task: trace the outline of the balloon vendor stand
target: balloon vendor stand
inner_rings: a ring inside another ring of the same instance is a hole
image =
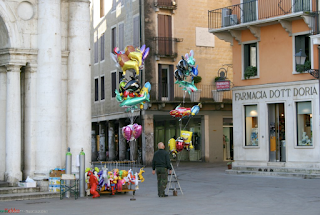
[[[132,191],[132,198],[129,200],[135,200],[135,191],[139,189],[139,183],[145,182],[142,174],[145,172],[143,166],[139,164],[135,161],[99,161],[95,162],[91,162],[92,167],[86,169],[87,195],[91,194],[93,198],[99,197],[102,194],[107,194],[114,195],[117,193],[127,193]]]

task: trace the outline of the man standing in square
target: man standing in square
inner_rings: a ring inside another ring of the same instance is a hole
[[[161,197],[165,197],[169,196],[165,194],[166,184],[167,186],[168,174],[168,170],[169,168],[169,173],[170,175],[172,171],[169,154],[168,152],[164,150],[165,146],[163,142],[159,142],[158,145],[158,151],[155,152],[152,162],[152,170],[153,168],[152,174],[153,174],[157,173],[158,191],[158,196]]]

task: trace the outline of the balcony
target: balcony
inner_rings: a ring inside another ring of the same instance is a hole
[[[186,92],[182,90],[182,87],[180,87],[176,84],[174,84],[171,90],[168,84],[157,84],[153,83],[152,85],[151,83],[152,89],[150,92],[150,103],[165,102],[173,102],[171,103],[180,102],[201,102],[210,103],[219,102],[232,103],[232,91],[225,91],[217,93],[215,85],[201,85],[197,84],[198,91],[190,95]],[[219,98],[213,99],[214,94],[219,94]],[[200,99],[199,101],[196,99]]]
[[[237,33],[233,30],[241,30],[249,28],[252,33],[259,39],[259,26],[270,25],[277,23],[280,23],[290,35],[291,31],[291,21],[298,19],[303,19],[312,30],[311,34],[316,34],[319,28],[316,25],[316,21],[318,16],[318,12],[316,12],[316,0],[262,0],[264,1],[254,0],[247,2],[209,11],[208,12],[208,24],[209,32],[216,34],[219,38],[219,33],[230,33],[237,41]],[[231,38],[227,38],[229,43]]]
[[[154,6],[157,8],[163,9],[176,10],[177,8],[177,0],[154,0]]]
[[[161,57],[166,57],[173,58],[173,59],[177,57],[177,42],[181,42],[184,40],[180,38],[164,37],[155,37],[153,38],[155,45],[155,53],[156,57],[160,58]]]

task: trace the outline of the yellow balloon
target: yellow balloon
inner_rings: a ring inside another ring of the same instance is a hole
[[[134,51],[136,52],[130,52],[128,55],[128,56],[131,60],[135,60],[138,61],[138,65],[141,66],[142,62],[142,53],[140,52]]]
[[[137,76],[138,74],[139,76],[139,66],[137,61],[133,60],[128,60],[130,61],[125,62],[122,68],[124,75],[125,75],[126,70],[133,69],[135,70]]]
[[[191,144],[190,143],[192,139],[191,140],[192,136],[192,133],[194,132],[187,131],[183,131],[182,129],[181,133],[181,137],[185,140],[183,141],[187,144]]]

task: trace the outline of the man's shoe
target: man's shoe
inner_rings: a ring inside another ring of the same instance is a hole
[[[169,196],[165,194],[164,196],[163,194],[163,197],[167,197]]]

